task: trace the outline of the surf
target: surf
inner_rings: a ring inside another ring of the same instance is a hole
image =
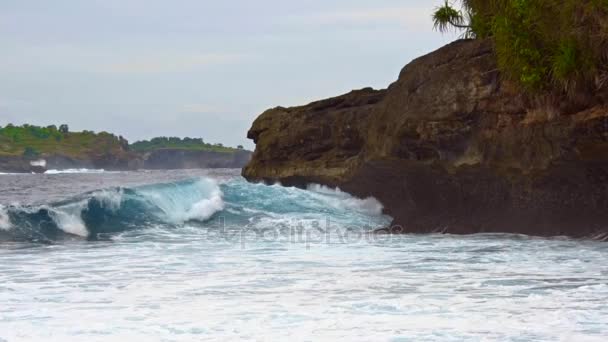
[[[103,173],[108,172],[103,169],[92,169],[81,168],[77,169],[50,169],[45,171],[44,174],[51,174],[49,175],[58,174],[92,174]]]
[[[102,234],[108,234],[143,228],[154,224],[177,225],[190,221],[206,221],[223,208],[222,193],[217,183],[210,179],[198,179],[172,183],[148,185],[134,188],[119,187],[95,191],[54,203],[30,206],[13,205],[0,207],[0,238],[7,240],[28,240],[41,242],[73,238],[95,238]]]
[[[234,231],[295,228],[300,229],[356,229],[364,231],[384,226],[390,222],[390,218],[383,214],[382,204],[373,198],[359,199],[337,189],[311,184],[307,189],[287,188],[278,184],[270,186],[250,183],[241,178],[233,179],[222,182],[205,177],[194,179],[132,187],[117,187],[98,190],[56,202],[38,205],[12,205],[0,207],[0,240],[46,242],[76,239],[103,239],[127,232],[135,232],[154,227],[170,231],[186,226],[201,229],[215,228],[220,223]]]

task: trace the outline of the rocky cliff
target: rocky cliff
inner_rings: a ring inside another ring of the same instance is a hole
[[[247,136],[257,144],[251,161],[243,170],[244,177],[251,181],[280,182],[285,185],[302,186],[312,182],[335,186],[361,197],[374,196],[384,204],[386,212],[395,219],[390,231],[418,233],[440,232],[462,234],[484,232],[503,232],[545,236],[564,235],[605,239],[608,235],[608,108],[601,94],[584,94],[579,101],[530,100],[508,83],[501,81],[491,42],[462,40],[415,60],[403,69],[397,81],[384,90],[362,89],[337,97],[294,108],[277,107],[264,112],[253,124]]]
[[[240,168],[246,165],[251,157],[252,152],[244,150],[239,150],[232,152],[220,152],[191,150],[169,149],[159,149],[143,154],[143,168],[148,169],[185,169],[208,168]]]
[[[29,172],[41,173],[47,170],[78,169],[84,168],[89,169],[122,170],[131,170],[140,168],[143,165],[141,157],[135,153],[123,151],[114,152],[95,154],[89,154],[77,156],[68,156],[63,154],[53,153],[45,153],[36,157],[12,156],[0,156],[0,172],[31,173]]]
[[[122,150],[118,152],[82,155],[77,157],[51,153],[46,153],[34,158],[29,158],[21,156],[0,156],[0,172],[8,172],[27,173],[34,172],[38,173],[54,169],[99,169],[123,171],[127,170],[150,169],[184,169],[207,168],[240,168],[246,165],[251,157],[251,151],[241,150],[233,152],[220,152],[172,149],[160,149],[145,153],[138,153],[131,151]]]

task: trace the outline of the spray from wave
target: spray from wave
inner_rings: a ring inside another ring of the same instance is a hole
[[[376,198],[372,197],[361,199],[354,197],[340,190],[340,188],[333,189],[328,187],[316,184],[311,184],[306,188],[313,193],[323,195],[316,198],[337,209],[347,209],[354,210],[361,213],[369,215],[381,215],[383,211],[383,206]]]
[[[8,214],[5,207],[1,205],[0,206],[0,230],[9,230],[11,227],[10,220],[8,216]]]
[[[142,195],[151,206],[161,211],[156,213],[162,215],[159,218],[170,223],[178,224],[193,220],[202,221],[208,220],[213,214],[224,209],[223,194],[218,185],[215,181],[208,179],[202,179],[192,182],[175,183],[149,186],[138,189],[138,194]]]

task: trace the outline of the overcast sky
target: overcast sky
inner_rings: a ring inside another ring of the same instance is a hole
[[[368,86],[383,88],[395,80],[401,68],[413,58],[429,52],[454,39],[454,35],[444,36],[432,30],[431,13],[440,0],[135,0],[0,0],[0,125],[29,123],[43,125],[67,123],[72,130],[104,130],[122,135],[131,141],[160,135],[202,137],[207,141],[254,147],[246,138],[246,132],[257,115],[269,107],[298,105]]]

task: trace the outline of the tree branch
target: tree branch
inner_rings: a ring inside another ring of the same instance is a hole
[[[469,25],[464,25],[455,23],[450,20],[449,23],[453,26],[460,29],[469,29],[472,27]]]

